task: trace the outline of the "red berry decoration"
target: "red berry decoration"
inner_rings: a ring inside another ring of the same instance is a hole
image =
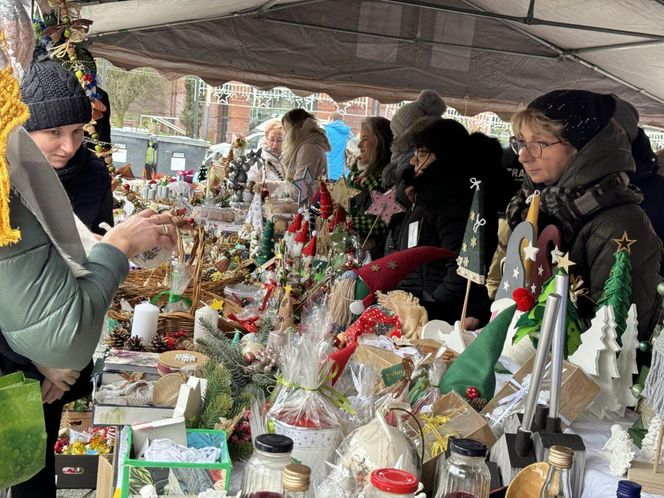
[[[130,186],[128,183],[124,183],[126,184],[123,184],[123,189],[129,191],[131,187]]]
[[[533,306],[535,302],[535,299],[532,295],[527,289],[523,288],[517,288],[513,293],[512,297],[516,304],[519,311],[525,312],[530,310]]]
[[[479,389],[478,391],[477,387],[472,386],[467,388],[466,393],[466,397],[470,400],[476,399],[480,396]]]
[[[250,364],[254,362],[256,358],[255,354],[251,352],[246,352],[248,353],[244,354],[243,358],[246,364]]]
[[[187,219],[187,223],[194,226],[195,222],[194,218],[191,217]]]

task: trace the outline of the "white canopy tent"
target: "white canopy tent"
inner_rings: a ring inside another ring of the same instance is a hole
[[[263,88],[286,86],[297,92],[325,92],[339,101],[367,95],[386,103],[413,99],[421,88],[435,88],[464,115],[490,110],[504,117],[537,96],[555,88],[580,88],[619,95],[639,108],[643,122],[664,127],[664,0],[366,0],[137,0],[103,1],[83,2],[82,17],[93,19],[91,52],[127,69],[149,65],[169,77],[196,74],[212,85],[237,80]]]

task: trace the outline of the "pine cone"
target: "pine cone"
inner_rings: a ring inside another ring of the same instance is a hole
[[[127,340],[125,344],[124,349],[131,351],[145,351],[146,349],[144,344],[142,338],[136,336],[132,336]]]
[[[475,411],[479,412],[486,406],[488,402],[486,399],[480,397],[470,400],[469,399],[469,404]]]
[[[168,346],[164,336],[161,334],[156,334],[151,340],[148,348],[150,352],[159,353],[164,352],[168,350]]]
[[[127,341],[130,337],[130,333],[125,327],[121,326],[116,326],[110,333],[108,338],[106,338],[106,343],[109,347],[119,349],[123,349]]]

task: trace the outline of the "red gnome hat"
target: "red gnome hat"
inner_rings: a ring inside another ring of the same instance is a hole
[[[311,237],[309,241],[304,247],[302,251],[302,256],[309,256],[314,257],[316,254],[316,242],[317,232],[313,231]]]
[[[302,212],[298,211],[298,212],[295,217],[289,225],[287,231],[294,234],[301,228],[302,221],[303,217]]]
[[[323,219],[327,219],[332,215],[333,211],[333,204],[332,200],[331,195],[327,187],[326,183],[321,181],[319,191],[319,204],[320,214]]]
[[[329,231],[333,231],[335,227],[339,224],[346,223],[346,214],[345,210],[341,205],[337,205],[334,215],[329,225]]]
[[[336,383],[337,380],[343,371],[355,350],[358,346],[359,342],[356,341],[341,349],[333,352],[329,354],[328,358],[336,364],[333,370],[332,384]]]
[[[385,292],[393,289],[410,273],[420,265],[442,259],[451,259],[455,257],[455,253],[444,248],[428,246],[419,246],[394,253],[374,261],[356,270],[359,279],[366,287],[367,294],[359,292],[356,284],[356,297],[362,300],[351,303],[351,311],[355,314],[361,314],[364,309],[375,301],[375,291]]]
[[[296,235],[294,240],[296,243],[300,243],[305,244],[308,238],[309,224],[307,220],[303,221],[299,230]]]

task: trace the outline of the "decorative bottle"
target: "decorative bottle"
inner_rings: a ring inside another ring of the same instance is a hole
[[[548,458],[549,468],[548,473],[540,494],[540,498],[573,498],[570,481],[570,470],[572,466],[574,453],[571,449],[561,446],[552,446],[549,450]]]
[[[307,498],[310,482],[311,469],[308,466],[299,464],[289,464],[284,469],[282,474],[283,498]]]

